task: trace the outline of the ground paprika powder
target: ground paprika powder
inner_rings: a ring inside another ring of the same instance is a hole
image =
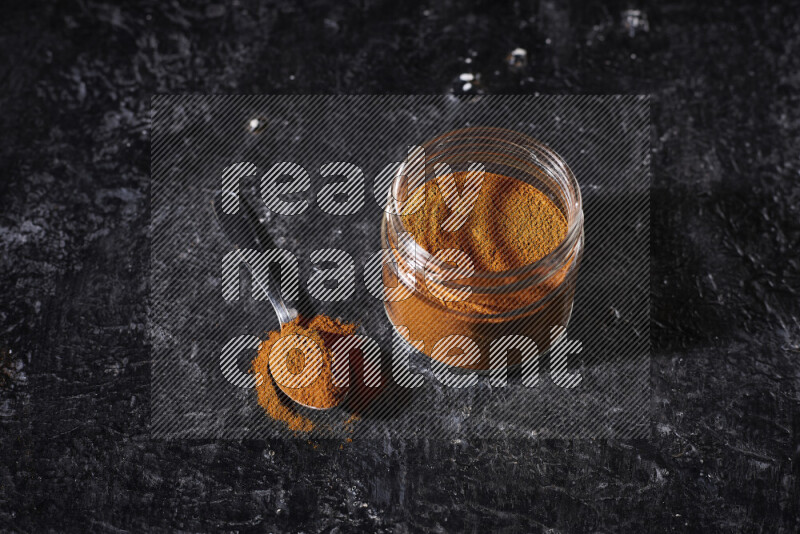
[[[485,163],[482,184],[471,209],[457,230],[446,229],[444,222],[453,212],[442,191],[443,184],[452,179],[462,196],[466,194],[467,171],[430,177],[402,198],[391,196],[382,224],[382,244],[391,251],[394,268],[387,262],[383,268],[386,313],[400,335],[434,359],[465,369],[490,369],[491,342],[507,336],[525,336],[533,342],[539,354],[551,347],[556,326],[566,328],[571,315],[577,271],[583,248],[583,216],[578,185],[564,161],[547,146],[516,132],[492,128],[470,128],[453,132],[425,145],[428,168],[442,161],[455,166],[477,161]],[[475,272],[468,277],[449,281],[445,286],[470,290],[469,297],[453,301],[442,300],[440,292],[434,292],[429,274],[444,265],[430,262],[432,255],[447,248],[463,251],[471,260]],[[435,350],[438,342],[458,336],[469,338],[477,345],[481,356],[469,361],[451,360],[447,354]],[[506,365],[519,364],[526,355],[521,351],[508,351]],[[393,192],[404,191],[408,179],[398,174]],[[397,287],[414,290],[399,298]]]

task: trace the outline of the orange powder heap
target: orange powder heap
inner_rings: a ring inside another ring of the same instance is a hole
[[[567,222],[561,211],[548,196],[530,184],[514,178],[486,172],[476,201],[461,227],[453,231],[442,230],[442,224],[452,212],[446,203],[436,180],[430,180],[412,194],[402,213],[403,223],[419,245],[430,253],[445,249],[458,249],[469,255],[472,260],[475,271],[499,272],[527,265],[539,260],[556,248],[565,238],[567,231]],[[452,174],[458,189],[463,195],[466,172]]]
[[[304,405],[320,408],[328,408],[338,405],[347,390],[334,385],[332,378],[332,356],[330,349],[339,337],[354,334],[358,326],[324,316],[316,316],[309,321],[299,317],[284,326],[280,332],[273,331],[260,346],[257,355],[252,364],[252,371],[263,376],[260,384],[256,387],[258,402],[271,418],[285,422],[289,430],[307,432],[314,428],[314,423],[291,407],[286,406],[278,392],[278,386],[289,397]],[[294,388],[279,386],[273,378],[270,369],[270,360],[275,367],[275,358],[285,358],[288,370],[293,373],[302,373],[305,361],[296,349],[272,352],[273,347],[280,339],[293,335],[301,335],[311,340],[319,346],[322,357],[322,368],[317,378],[306,387]]]
[[[404,326],[400,334],[411,342],[421,342],[425,354],[446,364],[467,369],[489,369],[490,343],[504,336],[527,335],[542,352],[550,346],[551,326],[566,324],[570,316],[574,291],[574,276],[566,278],[574,270],[576,258],[570,258],[562,264],[544,265],[521,272],[512,271],[534,264],[554,251],[566,240],[568,227],[565,216],[554,200],[530,183],[508,176],[486,173],[478,190],[476,177],[462,172],[428,181],[411,194],[400,215],[404,229],[413,236],[415,243],[431,255],[446,249],[457,249],[471,258],[474,274],[451,285],[451,289],[468,288],[462,298],[448,299],[453,293],[444,292],[426,275],[438,275],[439,266],[425,266],[424,273],[415,264],[409,265],[410,254],[392,246],[398,269],[412,276],[415,290],[408,298],[386,301],[387,314],[394,326]],[[481,352],[478,361],[457,361],[435,350],[438,343],[447,336],[461,336],[471,339]],[[461,199],[476,198],[468,213],[448,207],[442,191],[447,192],[453,181]],[[386,289],[409,283],[400,279],[384,265],[383,278]],[[516,351],[509,357],[508,365],[519,364],[524,352]],[[454,220],[463,222],[459,228],[450,224]]]

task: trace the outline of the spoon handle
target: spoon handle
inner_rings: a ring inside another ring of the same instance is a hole
[[[298,312],[293,308],[288,307],[282,297],[279,284],[268,267],[257,275],[250,264],[244,260],[241,249],[248,248],[255,250],[265,250],[271,243],[271,239],[263,224],[259,219],[257,211],[246,198],[237,199],[240,204],[239,215],[231,215],[223,213],[221,208],[223,196],[233,194],[219,191],[211,202],[214,215],[223,233],[236,251],[239,259],[244,262],[251,274],[253,283],[263,290],[275,311],[281,327],[295,319]],[[266,278],[266,287],[263,285]]]

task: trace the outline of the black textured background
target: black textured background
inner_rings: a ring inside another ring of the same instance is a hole
[[[229,5],[154,2],[120,8],[105,2],[7,3],[0,17],[0,166],[0,529],[13,531],[234,530],[295,531],[556,531],[796,531],[800,512],[800,258],[800,20],[789,2],[741,4],[548,2],[433,2],[420,6],[391,1],[311,2],[302,6],[286,1]],[[649,93],[653,95],[652,285],[653,435],[648,441],[624,442],[374,440],[367,442],[154,442],[149,439],[149,357],[146,343],[148,238],[149,101],[154,92],[251,93],[440,93],[463,90],[457,76],[468,71],[482,76],[473,89],[493,93]],[[504,57],[517,46],[528,50],[528,65],[510,69]],[[642,9],[649,27],[625,25],[624,9]]]

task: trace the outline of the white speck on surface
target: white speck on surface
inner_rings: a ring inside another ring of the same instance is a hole
[[[639,32],[649,32],[649,21],[646,13],[637,9],[629,9],[621,12],[622,25],[623,29],[627,31],[629,37],[634,37]]]
[[[508,66],[513,70],[518,70],[524,67],[527,63],[527,58],[528,54],[526,50],[522,48],[518,47],[509,53],[506,59]]]

